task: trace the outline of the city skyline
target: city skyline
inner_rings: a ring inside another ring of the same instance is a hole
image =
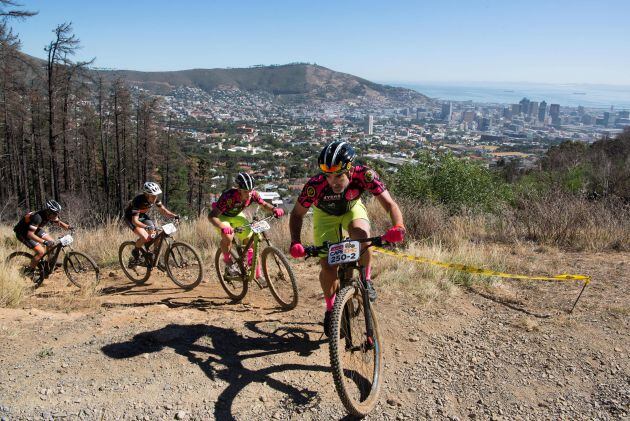
[[[190,2],[176,8],[164,1],[124,3],[119,1],[87,4],[73,0],[50,2],[22,0],[25,9],[39,11],[38,15],[22,22],[11,22],[22,41],[24,52],[39,57],[44,55],[43,48],[52,38],[55,25],[70,20],[83,47],[77,59],[97,58],[95,65],[99,67],[149,71],[165,71],[203,68],[246,67],[259,64],[282,64],[299,61],[312,63],[377,81],[406,82],[513,82],[630,85],[630,50],[625,40],[630,39],[630,27],[623,21],[630,11],[630,3],[616,0],[603,3],[563,0],[549,4],[536,0],[523,4],[506,4],[496,1],[484,1],[466,5],[448,1],[437,4],[396,3],[396,7],[372,1],[348,3],[321,2],[316,5],[282,1],[261,4],[253,2],[230,4],[220,2],[211,4]]]

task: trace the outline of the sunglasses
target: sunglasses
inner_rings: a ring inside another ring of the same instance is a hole
[[[344,165],[341,163],[331,166],[329,166],[325,164],[320,164],[320,170],[324,173],[335,173],[337,174],[342,173],[347,171],[351,163],[346,163],[348,164]]]

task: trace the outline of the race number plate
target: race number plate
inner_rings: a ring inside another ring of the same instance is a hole
[[[357,261],[360,256],[360,243],[357,241],[346,241],[339,243],[333,244],[329,246],[328,255],[328,263],[331,265],[335,265]]]
[[[264,220],[251,224],[251,228],[254,233],[259,233],[270,230],[270,226],[268,222]]]
[[[59,237],[59,242],[60,242],[62,246],[67,246],[73,243],[73,237],[70,235],[66,235],[60,238]]]
[[[176,226],[174,224],[170,223],[163,225],[162,230],[163,228],[163,232],[167,235],[170,235],[176,232],[177,230]]]

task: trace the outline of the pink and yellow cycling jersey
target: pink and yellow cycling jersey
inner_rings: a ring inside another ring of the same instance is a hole
[[[262,206],[265,202],[256,191],[252,191],[248,199],[244,201],[241,200],[241,196],[239,190],[235,188],[233,188],[223,192],[218,201],[212,204],[212,206],[220,211],[222,215],[230,217],[236,216],[251,204],[255,202]]]
[[[347,188],[343,192],[338,194],[334,192],[326,180],[324,174],[320,174],[311,178],[305,185],[298,198],[298,203],[307,208],[313,205],[325,212],[331,215],[339,216],[344,214],[350,210],[360,198],[363,191],[370,191],[375,197],[386,191],[386,187],[375,171],[364,166],[359,165],[354,167],[347,173],[350,177],[350,182]]]

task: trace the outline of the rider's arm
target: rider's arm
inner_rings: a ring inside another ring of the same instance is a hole
[[[402,213],[398,205],[393,199],[390,194],[386,189],[379,195],[375,196],[381,205],[387,212],[389,215],[393,225],[403,227],[404,225]]]
[[[270,212],[276,207],[273,205],[263,200],[259,205],[264,208]]]
[[[257,191],[253,191],[251,196],[252,200],[256,202],[258,205],[271,212],[274,208],[274,206],[261,198]]]
[[[308,209],[299,203],[296,203],[290,215],[289,223],[291,239],[291,243],[300,243],[301,231],[304,217],[308,211]]]
[[[208,218],[211,224],[217,228],[219,229],[232,227],[231,226],[230,224],[226,222],[222,222],[219,218],[219,217],[222,213],[218,208],[214,207],[210,213],[208,214]]]
[[[177,216],[178,215],[169,210],[163,205],[156,205],[160,213],[165,216],[169,218],[173,218]]]
[[[146,229],[150,226],[139,221],[139,214],[133,214],[131,220],[134,225],[141,228]]]
[[[41,244],[44,244],[45,240],[42,238],[36,235],[36,229],[34,229],[30,228],[26,235],[26,237],[35,241]]]
[[[70,225],[58,219],[59,220],[55,221],[54,222],[61,227],[66,230],[68,230],[70,229]]]

